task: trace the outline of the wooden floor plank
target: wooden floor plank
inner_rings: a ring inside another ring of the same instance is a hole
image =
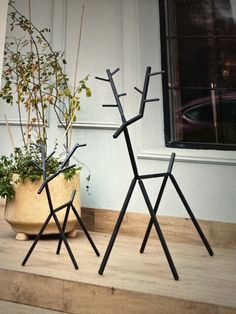
[[[35,307],[30,306],[18,303],[11,302],[0,300],[0,314],[63,314],[63,312],[60,312],[46,309]]]
[[[14,239],[14,234],[4,220],[0,222],[0,299],[8,300],[71,313],[127,313],[144,313],[164,313],[164,309],[169,311],[165,313],[197,313],[230,314],[236,311],[236,249],[214,248],[215,256],[211,258],[203,246],[190,244],[169,242],[169,248],[180,276],[180,281],[174,281],[158,239],[151,239],[148,243],[145,254],[140,254],[139,250],[141,242],[141,238],[122,236],[118,237],[103,276],[98,275],[98,270],[109,239],[109,234],[91,233],[101,253],[101,257],[96,257],[87,240],[80,231],[77,239],[70,239],[70,243],[80,268],[75,271],[64,247],[60,256],[55,254],[57,242],[54,238],[40,241],[25,267],[20,266],[22,261],[31,244],[31,241],[19,242]]]

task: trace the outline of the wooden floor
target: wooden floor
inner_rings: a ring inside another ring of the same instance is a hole
[[[6,301],[0,300],[0,313],[3,314],[61,314],[62,312],[55,311],[26,305],[23,304]]]
[[[140,238],[124,236],[118,236],[106,269],[104,275],[100,276],[97,272],[102,259],[101,257],[96,257],[84,235],[80,231],[77,238],[69,240],[80,269],[75,271],[64,247],[60,256],[56,255],[55,251],[57,243],[56,239],[44,239],[40,241],[25,267],[20,265],[32,241],[15,241],[13,232],[5,221],[0,220],[0,299],[67,313],[188,313],[206,313],[223,314],[236,313],[236,249],[214,248],[215,256],[210,257],[204,247],[199,245],[176,243],[169,243],[169,247],[180,277],[179,281],[174,281],[158,240],[150,239],[145,254],[140,254],[139,249],[141,242]],[[109,239],[109,234],[93,233],[92,235],[103,257]],[[9,311],[10,314],[19,313]]]

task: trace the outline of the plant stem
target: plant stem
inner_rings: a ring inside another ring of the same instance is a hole
[[[75,71],[74,80],[73,91],[74,96],[75,94],[77,81],[77,77],[79,60],[80,47],[81,43],[82,33],[83,24],[84,10],[84,3],[82,7],[81,19],[79,35],[77,50],[76,58]],[[75,116],[75,114],[74,110],[72,110],[71,115],[71,121],[69,124],[68,141],[68,147],[66,148],[70,149],[71,145],[72,137],[72,130],[73,120]]]
[[[23,139],[24,146],[26,146],[26,144],[25,140],[23,127],[22,122],[22,118],[20,104],[21,100],[19,92],[17,93],[17,97],[18,95],[17,102],[18,111],[20,126],[22,137],[22,141]],[[20,87],[18,87],[19,85],[19,79],[18,70],[16,76],[17,85],[17,89]],[[18,52],[18,44],[17,46],[17,54]]]
[[[28,109],[27,123],[26,140],[27,150],[29,147],[29,136],[30,132],[29,131],[31,115],[31,102]],[[29,0],[29,12],[30,28],[30,33],[31,31],[31,0]],[[31,53],[33,53],[33,47],[31,37],[30,35],[30,41]],[[33,81],[34,84],[34,77],[32,77]]]
[[[74,80],[73,91],[75,94],[77,79],[78,66],[79,58],[80,49],[82,34],[83,21],[84,13],[84,3],[82,7],[81,19],[79,35],[77,50],[76,59],[75,69]]]

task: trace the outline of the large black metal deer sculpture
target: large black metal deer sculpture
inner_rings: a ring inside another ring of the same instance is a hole
[[[173,163],[174,165],[175,154],[172,152],[167,172],[143,175],[139,174],[129,134],[127,127],[143,117],[146,103],[151,102],[158,101],[158,98],[152,99],[148,99],[147,97],[149,81],[152,76],[158,75],[163,73],[163,71],[151,73],[151,67],[147,67],[144,81],[143,90],[141,90],[136,87],[135,88],[141,95],[141,100],[139,114],[130,119],[126,120],[122,105],[120,99],[121,97],[127,95],[124,93],[118,94],[113,78],[113,76],[120,70],[118,69],[112,72],[108,68],[107,72],[107,78],[96,77],[97,79],[108,82],[110,83],[116,103],[115,105],[102,105],[105,107],[117,107],[120,114],[122,123],[121,125],[114,134],[113,137],[116,138],[122,133],[124,133],[126,143],[131,164],[134,176],[132,180],[126,197],[116,223],[108,245],[98,272],[101,276],[103,274],[121,224],[136,184],[138,182],[139,185],[150,215],[150,219],[143,241],[140,251],[140,253],[143,253],[150,234],[153,224],[155,228],[171,270],[175,280],[179,279],[178,274],[163,234],[156,215],[168,178],[170,178],[194,225],[206,248],[210,256],[212,256],[213,252],[193,213],[190,208],[183,194],[172,173]],[[143,180],[156,178],[161,176],[163,179],[154,208],[152,206],[148,194],[144,185]]]

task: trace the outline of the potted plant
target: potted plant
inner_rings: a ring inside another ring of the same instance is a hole
[[[14,147],[14,152],[8,157],[2,156],[0,160],[0,196],[7,199],[5,217],[17,233],[36,234],[46,214],[40,212],[48,209],[45,197],[37,196],[37,187],[40,183],[41,175],[34,165],[40,162],[40,156],[37,145],[42,144],[46,153],[48,140],[47,129],[47,110],[53,110],[59,122],[64,129],[65,153],[70,149],[72,127],[77,118],[77,114],[80,109],[80,97],[83,92],[88,98],[92,94],[87,84],[88,76],[76,83],[76,74],[73,87],[70,86],[69,78],[63,69],[66,63],[62,52],[54,51],[46,35],[51,31],[47,28],[39,29],[31,22],[31,17],[27,18],[15,7],[14,2],[10,0],[8,17],[11,31],[21,31],[24,35],[8,37],[6,41],[4,54],[3,83],[0,96],[8,105],[15,106],[18,111],[23,147],[19,148]],[[62,203],[76,184],[78,189],[79,182],[76,176],[79,166],[64,173],[62,181],[69,187],[61,188],[65,193],[56,193],[53,197],[54,201]],[[60,163],[60,156],[51,158],[47,171],[51,174],[55,172]],[[40,220],[35,228],[23,226],[25,221],[31,217],[33,219],[40,215]],[[19,213],[19,208],[32,208],[31,212]],[[28,117],[25,126],[22,117],[24,111]],[[48,233],[53,233],[53,221],[51,228],[46,229]],[[15,220],[20,220],[20,226],[16,227]],[[7,123],[9,133],[12,139],[11,131]],[[26,192],[30,192],[28,196],[23,196]],[[79,197],[75,206],[79,206]],[[68,225],[68,231],[74,230]],[[61,189],[56,181],[57,189]],[[57,142],[55,148],[59,147]],[[62,199],[57,197],[63,195]],[[66,189],[71,190],[66,193]],[[18,234],[17,238],[22,237]],[[77,51],[77,60],[79,54]]]

